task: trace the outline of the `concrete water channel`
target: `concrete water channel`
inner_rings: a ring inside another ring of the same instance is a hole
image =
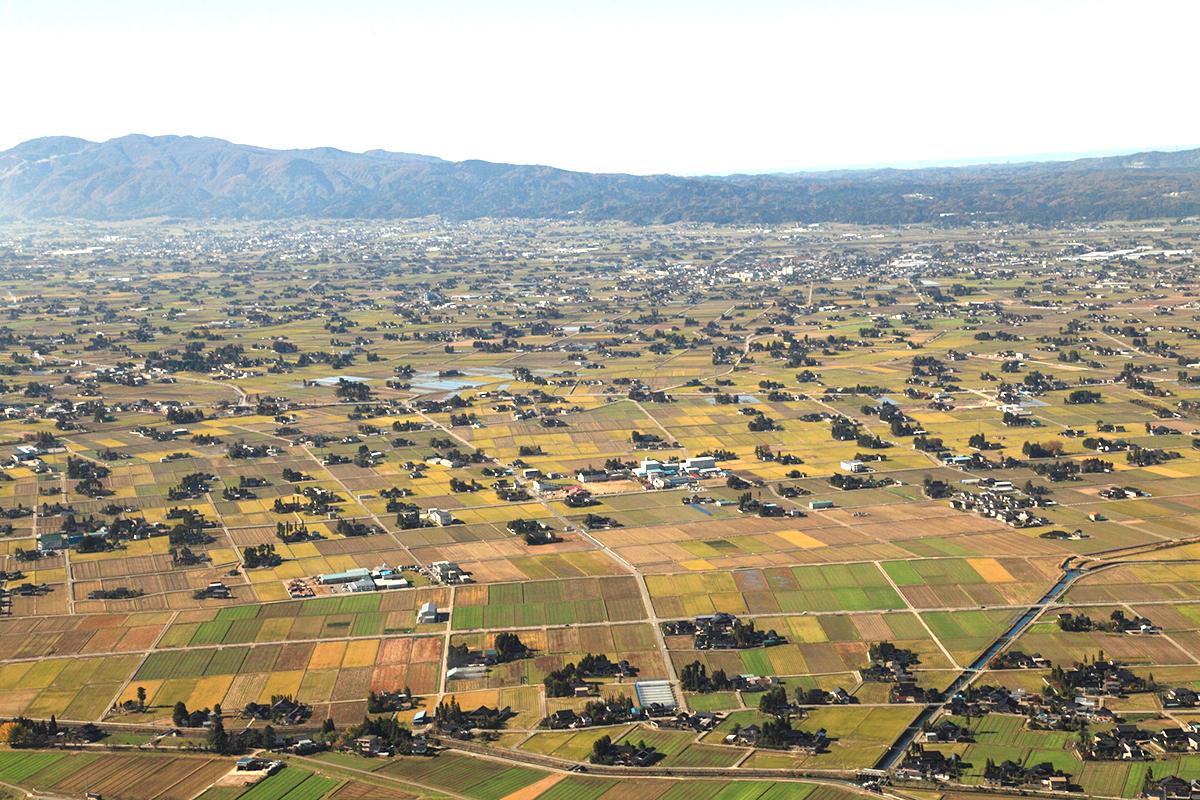
[[[943,702],[926,706],[883,755],[874,767],[879,770],[890,770],[901,758],[920,733],[924,725],[943,709],[950,699],[968,685],[974,678],[995,656],[1029,627],[1045,608],[1058,600],[1075,580],[1093,569],[1070,566],[1075,557],[1069,557],[1060,564],[1062,575],[1037,603],[1031,606],[1002,634],[969,665],[963,671],[946,690]]]

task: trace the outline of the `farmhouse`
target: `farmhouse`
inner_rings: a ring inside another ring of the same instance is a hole
[[[438,622],[439,616],[438,606],[432,602],[427,602],[421,605],[416,618],[418,623],[429,624]]]
[[[460,584],[470,582],[470,577],[458,564],[446,561],[438,561],[430,564],[429,567],[430,574],[434,581],[443,584]]]
[[[1141,795],[1149,800],[1193,800],[1200,797],[1200,781],[1195,780],[1189,781],[1176,776],[1167,776],[1152,782],[1150,790]]]

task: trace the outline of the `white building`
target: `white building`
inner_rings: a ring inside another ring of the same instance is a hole
[[[693,471],[698,472],[718,469],[715,457],[709,456],[699,456],[686,459],[682,464],[684,471]]]
[[[448,584],[457,584],[470,582],[469,576],[461,568],[458,564],[446,561],[438,561],[430,564],[431,577],[439,583]]]

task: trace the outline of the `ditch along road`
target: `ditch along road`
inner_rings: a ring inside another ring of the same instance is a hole
[[[1060,599],[1075,582],[1084,577],[1105,569],[1118,566],[1137,565],[1196,563],[1195,559],[1135,559],[1096,561],[1087,556],[1069,556],[1060,565],[1061,576],[1038,602],[1032,605],[1002,634],[959,674],[946,690],[943,702],[927,705],[893,743],[874,766],[878,770],[890,770],[897,764],[928,722],[947,708],[951,699],[977,679],[994,657],[1003,651]],[[1150,547],[1149,552],[1195,543],[1195,538]],[[1120,550],[1108,551],[1109,556],[1119,552],[1137,554],[1148,552],[1146,544]]]

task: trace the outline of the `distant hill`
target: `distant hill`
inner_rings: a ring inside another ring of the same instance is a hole
[[[1200,215],[1200,151],[1156,152],[1074,161],[909,170],[867,170],[717,177],[642,176],[575,172],[548,167],[471,161],[451,162],[433,157],[376,150],[358,154],[332,149],[274,150],[207,138],[133,135],[98,143],[66,136],[35,139],[0,153],[0,219],[76,218],[118,220],[157,217],[250,219],[309,218],[405,218],[435,215],[456,219],[496,217],[616,219],[639,223],[687,221],[784,223],[836,221],[862,223],[963,222],[978,218],[1039,223]]]

